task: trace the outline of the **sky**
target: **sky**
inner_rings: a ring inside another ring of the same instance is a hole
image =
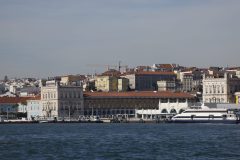
[[[106,69],[103,65],[117,65],[119,60],[124,65],[132,67],[140,65],[152,65],[155,63],[174,63],[186,66],[208,67],[209,66],[240,66],[239,62],[240,58],[240,0],[141,0],[20,0],[0,0],[0,76],[1,80],[6,74],[9,77],[32,77],[41,78],[60,75],[73,74],[91,74],[95,72],[99,73]]]

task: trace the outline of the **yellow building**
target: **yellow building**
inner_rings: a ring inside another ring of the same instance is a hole
[[[61,79],[61,84],[65,85],[69,85],[74,82],[80,82],[81,78],[80,76],[76,75],[68,75],[66,76],[62,76]]]
[[[236,100],[236,104],[240,104],[240,92],[235,92]]]
[[[113,76],[97,76],[96,79],[95,84],[97,91],[110,92],[114,91],[118,91],[118,78]]]

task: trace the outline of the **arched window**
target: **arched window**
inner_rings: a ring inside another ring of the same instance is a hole
[[[175,109],[171,109],[170,113],[172,114],[176,114],[177,113]]]
[[[166,109],[164,109],[160,112],[163,113],[168,113]]]

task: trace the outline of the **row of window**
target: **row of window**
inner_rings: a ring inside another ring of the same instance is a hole
[[[61,92],[60,94],[60,98],[82,98],[82,97],[81,93],[73,91],[74,92]]]
[[[56,102],[45,102],[47,103],[43,103],[43,108],[50,107],[56,107]]]
[[[39,106],[32,106],[31,105],[30,110],[39,110]]]
[[[56,97],[56,93],[55,92],[53,93],[48,93],[42,94],[43,99],[55,99]]]
[[[207,102],[212,103],[218,103],[222,102],[223,103],[224,102],[224,98],[219,99],[221,98],[208,98],[210,99],[205,99],[205,102],[209,103]]]
[[[209,94],[213,93],[215,94],[216,93],[224,93],[224,86],[216,85],[210,85],[205,87],[205,92],[206,94],[211,93]]]
[[[53,111],[56,111],[56,106],[52,107],[53,106],[43,106],[43,111],[51,111],[49,110]]]
[[[67,102],[63,103],[65,102],[61,102],[61,104],[59,105],[63,106],[63,105],[67,106],[71,105],[69,106],[76,105],[81,105],[83,103],[79,102],[69,102],[71,103]]]
[[[72,107],[66,106],[62,106],[58,109],[63,110],[69,110],[70,107],[70,110],[76,110],[81,111],[81,107],[77,106],[70,106]]]
[[[60,94],[60,98],[82,98],[82,97],[81,93],[73,91],[74,92],[61,92]],[[56,93],[54,92],[52,93],[46,93],[42,94],[42,98],[45,99],[55,99],[56,97]]]

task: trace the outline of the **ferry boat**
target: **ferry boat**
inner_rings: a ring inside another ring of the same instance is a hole
[[[239,115],[237,114],[232,110],[227,109],[211,108],[202,104],[202,106],[198,107],[193,107],[184,111],[183,112],[172,117],[171,122],[180,123],[239,123]]]

